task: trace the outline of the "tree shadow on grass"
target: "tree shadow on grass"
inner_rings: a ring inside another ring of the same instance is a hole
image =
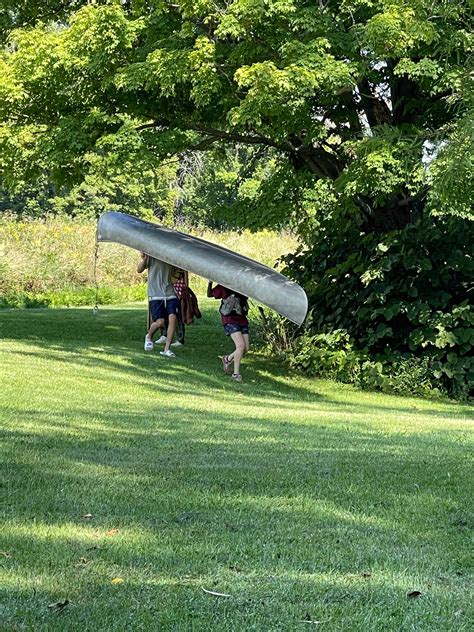
[[[33,351],[18,352],[26,356],[29,352],[34,356],[87,368],[97,368],[113,371],[117,384],[138,378],[148,389],[165,388],[170,395],[192,395],[207,390],[231,397],[239,397],[242,401],[274,398],[282,402],[287,400],[290,405],[297,399],[299,408],[311,410],[315,399],[353,413],[359,410],[361,414],[388,412],[406,413],[415,415],[419,407],[416,399],[397,397],[397,405],[389,406],[384,403],[358,403],[350,395],[358,390],[344,385],[335,385],[333,390],[349,396],[350,401],[319,394],[314,386],[308,388],[287,380],[288,367],[254,352],[244,360],[245,385],[240,386],[231,382],[221,371],[221,366],[217,356],[229,350],[229,341],[223,334],[216,314],[206,306],[204,322],[187,327],[187,344],[178,350],[176,360],[170,361],[159,356],[158,350],[148,354],[142,350],[144,326],[144,308],[104,309],[95,318],[90,309],[69,309],[7,310],[0,313],[6,339],[31,342]],[[472,416],[472,410],[468,406],[440,403],[438,409],[429,409],[424,402],[420,413],[449,419],[461,414]],[[216,342],[211,357],[209,357],[209,340]],[[362,391],[359,396],[365,399],[378,397]],[[166,376],[167,386],[159,380]]]
[[[448,499],[464,493],[457,485],[469,475],[469,462],[460,458],[460,454],[468,455],[468,444],[464,448],[450,433],[438,430],[435,437],[419,432],[408,436],[382,435],[367,431],[362,427],[314,426],[309,430],[303,426],[286,427],[243,413],[238,425],[224,413],[160,404],[155,410],[139,413],[113,411],[96,414],[88,410],[73,407],[62,413],[44,413],[13,406],[8,409],[18,428],[4,433],[20,453],[11,455],[12,467],[19,470],[11,477],[13,488],[31,476],[35,486],[51,488],[50,473],[59,477],[56,486],[66,482],[72,469],[75,477],[100,477],[100,472],[118,482],[129,477],[139,485],[157,477],[180,482],[186,488],[178,495],[186,500],[194,487],[232,495],[247,494],[254,498],[278,499],[283,496],[293,497],[303,493],[309,498],[330,501],[336,496],[349,513],[370,498],[372,515],[381,517],[394,509],[402,496],[421,497],[428,489],[433,495],[433,501],[445,506]],[[39,469],[28,460],[35,454],[42,455]],[[13,489],[10,498],[15,508],[18,490]],[[77,499],[75,493],[63,500],[67,504],[70,499],[75,507]],[[125,492],[126,500],[134,496],[131,489]],[[339,479],[345,484],[339,489],[334,488]],[[28,497],[27,516],[32,507]]]
[[[185,346],[177,351],[177,358],[171,361],[160,356],[157,349],[148,354],[143,351],[143,333],[144,309],[105,310],[95,318],[88,310],[78,309],[8,311],[1,314],[8,339],[30,342],[35,350],[30,352],[36,357],[42,357],[36,349],[44,349],[43,358],[48,359],[54,355],[55,361],[75,364],[79,366],[95,366],[116,371],[125,378],[129,375],[140,376],[155,389],[161,375],[166,375],[167,380],[174,377],[181,393],[191,393],[205,389],[231,389],[243,397],[254,396],[256,389],[262,397],[278,396],[282,398],[292,398],[296,395],[313,399],[318,396],[314,391],[276,380],[286,374],[285,368],[255,353],[245,361],[245,385],[230,384],[230,379],[222,374],[222,368],[217,356],[231,350],[231,345],[222,332],[218,320],[207,315],[205,324],[197,323],[187,328],[187,341]],[[209,340],[215,340],[215,352],[209,357]],[[104,353],[104,358],[97,357],[98,353]],[[126,365],[119,360],[126,359]],[[111,359],[111,354],[118,360]]]
[[[396,580],[397,573],[415,586],[441,594],[438,575],[443,574],[446,587],[459,599],[463,555],[467,555],[467,451],[450,432],[437,429],[434,437],[421,432],[400,436],[373,432],[363,417],[388,410],[382,406],[315,398],[313,391],[279,383],[279,368],[265,362],[261,384],[246,391],[224,390],[212,364],[183,355],[181,363],[165,365],[135,349],[135,340],[118,348],[108,339],[103,358],[87,354],[90,346],[97,347],[97,336],[84,332],[63,342],[60,333],[47,337],[50,326],[24,353],[28,357],[72,363],[83,380],[91,379],[91,397],[95,369],[115,390],[135,382],[152,394],[160,382],[169,399],[148,402],[146,411],[131,411],[118,400],[107,410],[66,402],[62,410],[38,411],[11,401],[6,411],[14,423],[8,438],[4,472],[8,477],[5,543],[12,580],[5,590],[11,626],[48,629],[46,603],[68,597],[73,603],[71,629],[123,629],[123,620],[154,631],[159,620],[163,629],[209,629],[209,622],[221,631],[224,617],[230,617],[224,629],[245,629],[250,620],[255,629],[291,629],[308,615],[335,621],[336,628],[370,629],[366,607],[374,614],[374,631],[388,605],[392,612],[406,604],[406,586]],[[238,402],[239,414],[211,409],[207,403],[212,396]],[[202,586],[234,594],[233,601],[220,606],[201,591]],[[439,603],[451,603],[445,593],[437,603],[425,601],[425,616],[439,623]],[[291,423],[291,410],[295,403],[308,413],[306,422]],[[196,398],[187,405],[177,405],[172,395],[185,393]],[[127,588],[120,593],[110,580],[123,574]],[[453,612],[441,619],[446,629],[454,629]],[[394,615],[394,629],[403,629],[406,618]],[[197,341],[192,350],[207,350],[208,340]],[[344,423],[344,409],[351,409],[351,419]],[[66,618],[54,620],[56,626],[68,625]],[[367,569],[375,580],[360,576]],[[409,626],[421,621],[414,614]]]
[[[250,621],[261,629],[290,629],[306,617],[334,622],[335,628],[351,630],[357,620],[364,629],[390,629],[384,608],[390,607],[396,629],[412,620],[420,628],[420,607],[426,619],[454,623],[453,594],[458,606],[467,587],[458,558],[468,548],[467,533],[455,519],[468,495],[463,483],[467,469],[455,440],[441,432],[437,451],[423,434],[412,436],[408,442],[398,437],[377,437],[361,431],[348,432],[337,428],[315,428],[313,433],[286,437],[260,420],[243,416],[241,428],[232,425],[225,414],[200,412],[168,406],[151,420],[149,414],[101,414],[99,428],[93,427],[97,420],[88,410],[69,410],[67,426],[58,414],[12,409],[12,414],[35,421],[27,428],[9,432],[12,447],[6,470],[10,482],[4,549],[12,554],[7,562],[11,575],[19,579],[4,588],[11,623],[29,622],[30,629],[45,622],[46,604],[66,597],[72,602],[71,617],[85,629],[122,629],[116,620],[133,614],[133,623],[151,630],[162,614],[165,629],[180,621],[176,629],[195,629],[196,620],[222,626],[223,611],[240,630]],[[406,591],[415,587],[432,596],[414,611],[407,601]],[[202,587],[233,595],[227,605],[212,604]],[[110,583],[117,576],[125,578],[122,593]],[[136,603],[159,603],[159,608],[147,610]],[[458,471],[448,479],[445,465],[456,466]],[[113,619],[104,618],[103,608],[114,611]],[[67,626],[68,618],[55,622]]]
[[[82,555],[80,542],[70,542],[59,559],[70,567],[63,586],[54,587],[37,580],[23,587],[12,586],[8,591],[8,597],[18,608],[6,620],[30,629],[48,629],[115,630],[133,629],[154,630],[193,630],[239,631],[245,629],[284,631],[298,629],[304,623],[340,632],[358,630],[368,631],[413,629],[429,632],[434,629],[469,630],[468,615],[453,609],[452,595],[446,591],[446,585],[434,579],[430,584],[408,571],[405,576],[388,576],[382,571],[369,574],[358,567],[345,574],[334,568],[328,572],[320,569],[288,571],[283,564],[261,563],[257,570],[238,566],[233,555],[207,554],[205,565],[189,564],[174,551],[162,544],[155,551],[153,571],[138,554],[129,556],[123,585],[117,587],[110,584],[113,554],[103,549],[91,555],[88,566],[77,566],[77,556]],[[64,599],[67,594],[70,601],[70,607],[59,616],[46,610],[46,604]],[[417,603],[407,599],[407,587],[418,586],[424,590],[423,599]],[[224,591],[230,596],[222,600],[204,593],[202,588]],[[457,604],[462,592],[456,589]],[[23,543],[20,538],[16,543],[20,549]]]

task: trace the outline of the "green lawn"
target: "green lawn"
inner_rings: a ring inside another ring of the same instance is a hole
[[[256,353],[243,362],[244,385],[233,384],[222,373],[216,356],[226,349],[226,340],[217,322],[216,305],[203,300],[204,322],[188,328],[188,342],[174,361],[143,352],[144,308],[136,305],[103,309],[95,318],[89,309],[2,311],[0,317],[2,342],[1,381],[3,513],[1,552],[2,630],[233,630],[462,631],[470,628],[472,488],[472,409],[461,405],[367,393],[336,384],[289,375],[284,367]],[[56,611],[47,606],[68,599],[68,605]],[[208,595],[203,589],[231,595],[226,597]],[[410,591],[421,591],[420,597],[407,597]]]

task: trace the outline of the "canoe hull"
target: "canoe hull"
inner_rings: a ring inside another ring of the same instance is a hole
[[[258,262],[222,247],[184,233],[151,223],[123,213],[115,212],[107,212],[100,216],[97,227],[97,238],[99,242],[107,241],[119,243],[150,255],[169,264],[192,272],[254,299],[267,306],[299,325],[303,324],[307,311],[307,298],[303,289],[297,284],[276,271]]]

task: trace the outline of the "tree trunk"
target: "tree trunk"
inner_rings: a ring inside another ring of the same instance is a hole
[[[362,226],[365,232],[370,233],[384,233],[405,228],[409,224],[413,223],[423,216],[423,211],[425,203],[424,196],[417,198],[409,198],[399,201],[393,201],[382,207],[373,208],[368,201],[358,197],[356,203],[361,212],[362,222]]]

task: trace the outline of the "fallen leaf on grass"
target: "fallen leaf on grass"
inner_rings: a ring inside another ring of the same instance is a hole
[[[92,561],[85,558],[80,558],[76,564],[76,567],[83,567],[88,565]]]
[[[204,588],[201,589],[207,594],[220,597],[225,597],[227,598],[232,596],[233,595],[208,590]]]
[[[317,620],[313,620],[310,614],[308,613],[306,613],[303,620],[300,621],[300,623],[313,624],[317,625],[321,623],[321,621]]]
[[[117,585],[115,584],[120,584],[124,583],[125,580],[124,579],[120,577],[117,577],[113,579],[112,578],[111,583]]]
[[[49,609],[56,612],[61,612],[65,607],[69,605],[69,601],[67,598],[62,601],[59,601],[48,605],[48,609]]]
[[[407,595],[408,598],[412,598],[412,599],[420,597],[422,594],[423,593],[417,590],[413,590],[415,591],[408,592]]]
[[[111,536],[115,535],[119,533],[119,529],[115,528],[108,530],[105,535],[107,536]]]

